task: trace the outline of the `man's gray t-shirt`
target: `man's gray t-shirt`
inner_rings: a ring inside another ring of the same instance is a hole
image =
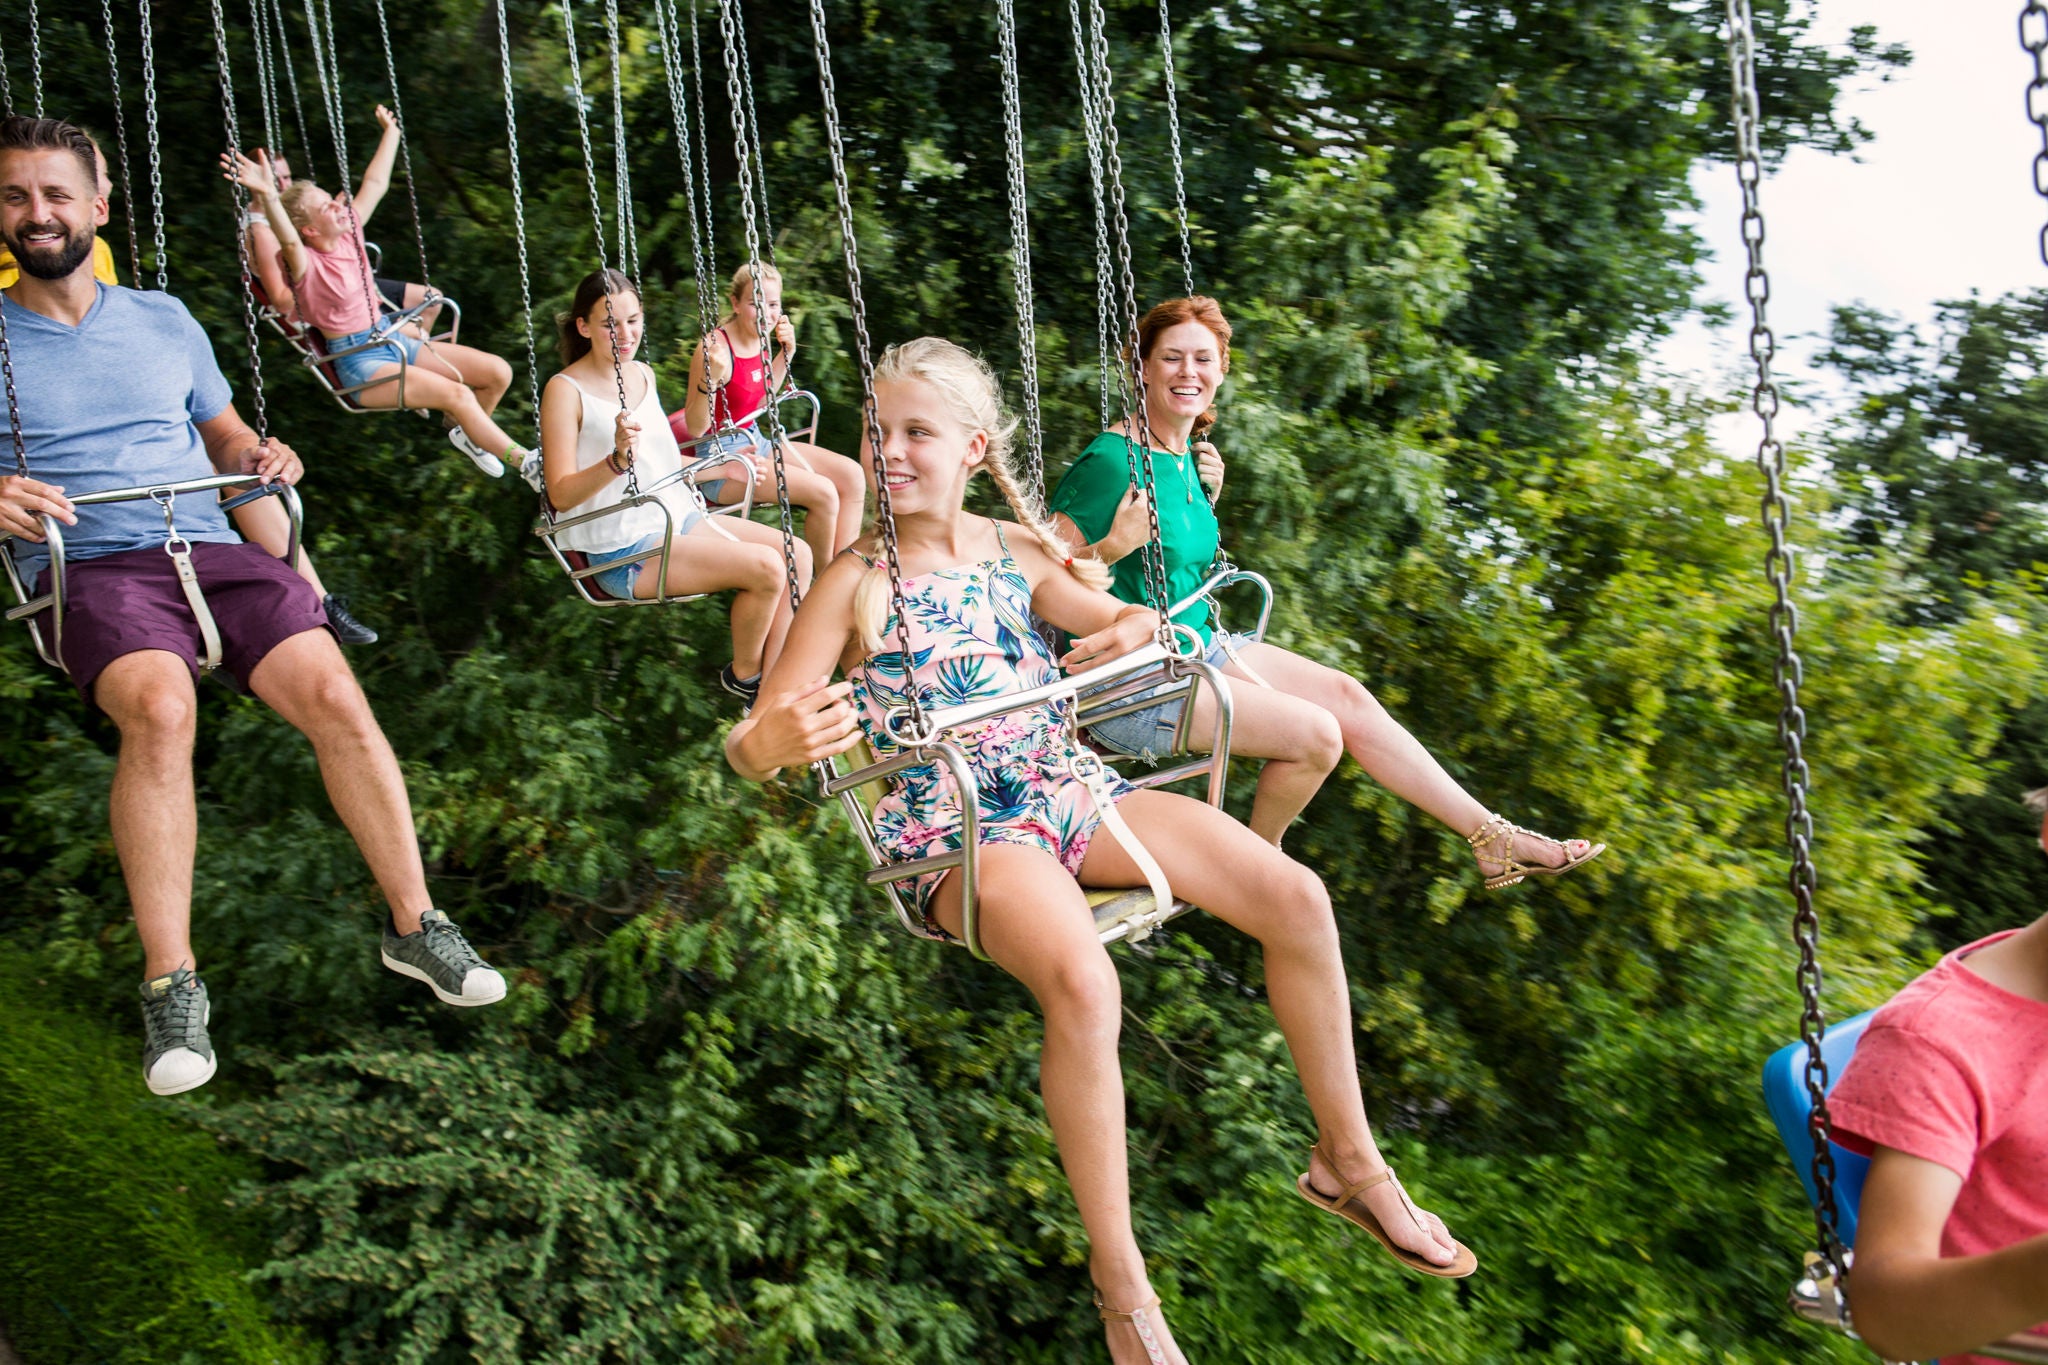
[[[195,425],[225,411],[232,397],[206,335],[178,298],[98,283],[96,302],[76,329],[4,298],[5,319],[31,478],[60,487],[71,497],[94,491],[207,477],[215,473]],[[75,561],[164,544],[163,512],[150,500],[77,507],[78,525],[62,528],[67,559]],[[175,506],[178,531],[189,541],[234,543],[239,540],[212,492],[182,495]],[[38,546],[18,540],[13,548],[31,576],[47,558]]]

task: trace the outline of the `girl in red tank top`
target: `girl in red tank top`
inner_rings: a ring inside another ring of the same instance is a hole
[[[797,347],[793,323],[783,312],[781,275],[773,266],[762,266],[758,302],[751,265],[742,264],[732,276],[727,316],[703,340],[690,362],[688,404],[669,418],[687,460],[723,452],[732,459],[701,474],[697,483],[708,503],[735,504],[745,495],[746,465],[753,466],[756,499],[773,499],[772,452],[757,417],[770,392],[782,392],[789,384],[789,358]],[[782,449],[791,504],[805,511],[803,536],[818,563],[825,563],[854,541],[862,523],[865,479],[856,461],[810,442],[785,440]],[[775,344],[765,347],[759,320],[764,314]]]

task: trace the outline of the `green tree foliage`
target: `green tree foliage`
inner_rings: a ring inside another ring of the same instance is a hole
[[[1415,1282],[1291,1194],[1311,1127],[1245,942],[1200,922],[1122,963],[1138,1227],[1181,1336],[1202,1360],[1771,1361],[1856,1354],[1782,1321],[1778,1306],[1805,1216],[1754,1095],[1758,1062],[1790,1027],[1773,715],[1751,476],[1706,443],[1712,400],[1645,380],[1626,353],[1684,305],[1694,246],[1670,221],[1691,164],[1722,136],[1712,17],[1681,3],[1448,7],[1379,3],[1179,6],[1199,275],[1241,327],[1219,440],[1230,463],[1225,540],[1281,588],[1274,638],[1358,675],[1484,799],[1525,824],[1610,839],[1610,854],[1574,880],[1482,897],[1464,846],[1346,767],[1289,841],[1329,882],[1346,937],[1370,1108],[1406,1178],[1480,1251],[1483,1274],[1461,1286]],[[840,816],[802,782],[752,789],[723,766],[725,619],[717,604],[604,614],[578,606],[526,531],[525,495],[481,480],[423,423],[340,415],[273,347],[265,350],[276,426],[307,458],[313,549],[386,640],[353,660],[406,767],[435,894],[515,980],[509,1001],[476,1017],[432,1007],[375,963],[376,891],[328,812],[307,747],[253,700],[204,691],[195,934],[215,1000],[222,1075],[181,1113],[260,1164],[235,1201],[269,1236],[245,1263],[257,1293],[341,1361],[1065,1361],[1099,1358],[1081,1231],[1035,1096],[1039,1026],[1027,995],[999,974],[891,931]],[[1820,459],[1799,467],[1813,571],[1799,577],[1833,983],[1843,1006],[1873,1004],[1916,966],[1916,933],[1943,900],[1923,872],[1953,796],[1987,787],[1994,743],[2041,664],[2003,597],[1959,600],[1938,624],[1893,610],[1925,580],[1912,540],[1859,537],[1854,489]],[[830,5],[873,328],[880,342],[933,330],[1012,355],[991,13],[978,2]],[[13,954],[125,1031],[139,959],[104,821],[116,737],[11,635],[0,648],[0,927]],[[468,0],[391,7],[435,279],[465,303],[465,339],[522,351],[491,9]],[[799,373],[828,398],[826,441],[847,447],[853,428],[849,327],[802,10],[755,5],[747,12],[780,261],[803,326]],[[1063,6],[1023,14],[1040,332],[1055,467],[1097,421],[1092,223]],[[241,367],[224,194],[212,171],[211,40],[200,7],[159,7],[174,283]],[[595,260],[557,12],[511,5],[540,322]],[[694,307],[688,231],[650,25],[628,6],[625,78],[653,337],[673,402]],[[1175,282],[1152,6],[1110,7],[1142,289]],[[1772,145],[1854,145],[1833,104],[1842,82],[1900,58],[1869,35],[1824,51],[1804,5],[1767,7]],[[343,86],[359,156],[383,76],[368,4],[339,0]],[[66,15],[47,36],[56,102],[104,119],[91,24]],[[721,275],[742,257],[723,89],[708,89]],[[401,198],[374,225],[394,266],[409,273]],[[331,157],[309,85],[312,153],[284,139],[331,186]],[[74,1114],[75,1144],[114,1148],[112,1120]],[[610,98],[588,21],[585,72],[600,116]]]

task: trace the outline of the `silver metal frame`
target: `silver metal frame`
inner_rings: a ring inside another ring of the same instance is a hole
[[[962,749],[949,738],[954,731],[1011,713],[1075,699],[1083,689],[1112,684],[1080,707],[1073,724],[1083,726],[1133,695],[1158,686],[1162,673],[1170,684],[1162,696],[1182,695],[1184,721],[1192,712],[1196,687],[1207,684],[1217,700],[1211,750],[1187,763],[1127,780],[1146,789],[1195,775],[1208,775],[1207,803],[1221,808],[1226,788],[1233,711],[1228,680],[1206,662],[1176,655],[1155,642],[1100,668],[1057,679],[1033,689],[989,698],[930,715],[924,738],[897,733],[897,716],[889,717],[890,736],[905,746],[901,752],[842,775],[830,760],[819,766],[824,795],[840,797],[873,866],[864,880],[884,887],[903,928],[922,938],[952,942],[951,936],[933,932],[905,901],[897,884],[909,878],[955,869],[960,870],[963,905],[961,940],[975,957],[986,960],[978,923],[978,783]],[[859,801],[859,788],[883,782],[905,769],[935,762],[943,764],[957,785],[961,810],[961,849],[927,858],[893,862],[884,856],[875,841],[868,809]],[[1178,898],[1162,909],[1140,888],[1130,909],[1097,922],[1102,944],[1141,939],[1155,928],[1194,907]],[[1152,696],[1135,705],[1156,705],[1162,697]]]
[[[370,388],[395,382],[392,378],[373,379],[353,386],[339,386],[325,368],[335,360],[384,345],[393,331],[417,319],[421,313],[438,303],[451,319],[449,327],[426,338],[426,344],[456,344],[463,315],[458,301],[432,290],[420,303],[380,318],[376,336],[343,350],[330,351],[318,330],[305,323],[288,320],[267,298],[259,309],[259,316],[293,349],[321,386],[346,411],[356,415],[406,410],[403,366],[396,378],[398,401],[390,408],[368,407],[355,397]]]
[[[43,530],[48,557],[49,591],[33,597],[31,584],[24,580],[15,559],[13,533],[0,531],[0,563],[17,604],[5,612],[6,621],[25,620],[38,654],[48,664],[68,673],[62,661],[62,637],[67,565],[62,523],[45,513],[38,518]],[[112,489],[69,497],[75,507],[246,487],[253,481],[248,474],[211,476],[168,483]],[[302,504],[296,488],[275,481],[223,502],[226,511],[260,496],[278,496],[284,501],[291,527],[285,560],[295,571],[298,567],[303,514]],[[44,610],[51,610],[47,641],[38,617]]]

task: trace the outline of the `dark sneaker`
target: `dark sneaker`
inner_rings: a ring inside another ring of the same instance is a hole
[[[352,615],[348,608],[348,599],[329,593],[323,599],[322,603],[334,632],[341,643],[349,645],[366,645],[376,643],[379,637],[377,633]]]
[[[757,673],[750,678],[742,679],[736,673],[732,665],[728,664],[721,669],[719,676],[720,685],[725,691],[741,698],[749,711],[757,701],[761,683],[761,675]]]
[[[217,1062],[207,1030],[211,1008],[205,987],[194,970],[181,967],[170,974],[145,982],[140,991],[146,1038],[143,1062],[146,1084],[155,1095],[168,1096],[196,1089],[214,1076]]]
[[[484,962],[445,913],[431,909],[422,916],[422,929],[410,935],[396,935],[387,924],[382,939],[381,955],[383,964],[395,972],[427,983],[442,1003],[463,1007],[484,1005],[501,1000],[507,991],[504,978]]]

